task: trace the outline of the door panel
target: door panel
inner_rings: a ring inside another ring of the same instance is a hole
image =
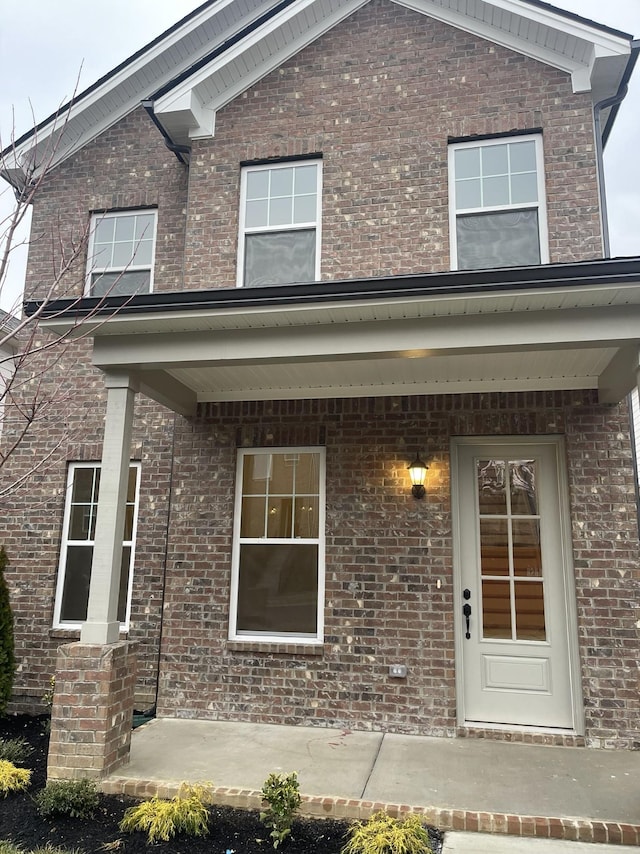
[[[557,443],[523,440],[502,443],[484,440],[461,440],[455,444],[453,473],[456,487],[456,570],[462,595],[456,604],[459,638],[463,719],[468,722],[505,725],[527,725],[558,728],[575,728],[569,631],[567,591],[569,570],[561,520],[564,509],[562,505]]]

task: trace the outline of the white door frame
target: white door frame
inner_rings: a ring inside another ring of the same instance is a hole
[[[517,436],[484,435],[480,436],[459,436],[451,438],[451,485],[453,552],[453,581],[456,673],[456,698],[458,726],[466,726],[463,666],[463,605],[460,555],[462,530],[460,514],[460,501],[458,475],[459,460],[458,447],[489,444],[511,446],[532,444],[539,445],[551,445],[555,446],[560,506],[560,519],[561,545],[564,571],[563,575],[566,613],[573,719],[573,734],[584,735],[584,715],[579,646],[575,581],[572,548],[570,507],[565,444],[564,437],[557,435],[535,435]],[[487,723],[483,728],[494,729],[520,730],[527,727]],[[546,727],[533,726],[529,729],[549,731]]]

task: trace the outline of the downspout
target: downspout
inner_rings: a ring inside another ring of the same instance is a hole
[[[166,146],[177,158],[182,164],[188,166],[191,147],[174,143],[170,136],[157,117],[154,108],[154,102],[151,100],[143,100],[141,104],[151,119],[162,135]]]

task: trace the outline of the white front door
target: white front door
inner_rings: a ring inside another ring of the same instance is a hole
[[[556,437],[529,439],[454,439],[452,458],[455,545],[459,715],[465,724],[531,726],[579,730],[575,611],[561,442]]]

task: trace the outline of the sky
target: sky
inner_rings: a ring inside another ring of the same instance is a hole
[[[0,142],[5,148],[14,129],[18,136],[49,115],[76,90],[81,91],[198,6],[202,0],[90,0],[22,0],[18,3],[3,2],[0,18]],[[621,107],[605,152],[605,179],[607,191],[612,256],[640,255],[640,60],[626,98]],[[640,38],[640,0],[555,0],[554,5]],[[5,284],[0,295],[0,307],[10,311],[19,301],[26,260],[24,252],[16,252]],[[13,192],[0,180],[0,223],[10,209]]]

